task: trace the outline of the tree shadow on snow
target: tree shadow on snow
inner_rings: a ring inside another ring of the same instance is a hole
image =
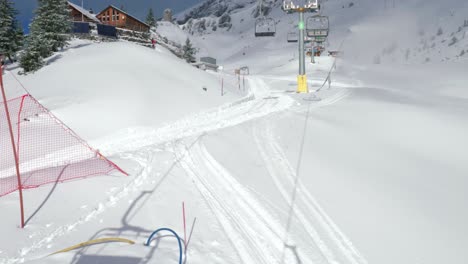
[[[62,58],[63,58],[63,55],[59,54],[55,54],[50,57],[46,59],[46,63],[45,65],[47,66],[57,61]]]

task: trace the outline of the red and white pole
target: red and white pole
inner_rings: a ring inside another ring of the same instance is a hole
[[[24,208],[23,203],[22,186],[19,167],[19,162],[17,150],[16,150],[14,137],[12,125],[7,102],[6,95],[3,83],[3,69],[1,65],[0,66],[0,83],[2,94],[5,109],[5,113],[6,115],[9,128],[10,135],[13,151],[15,162],[16,171],[18,183],[18,188],[20,200],[21,222],[21,228],[24,228],[25,224],[24,217]]]

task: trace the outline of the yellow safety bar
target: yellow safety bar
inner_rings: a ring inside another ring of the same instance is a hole
[[[99,244],[109,242],[121,242],[131,244],[135,244],[135,242],[131,240],[127,239],[119,238],[99,238],[101,239],[96,239],[81,243],[64,249],[53,253],[49,255],[49,256],[57,254],[62,253],[68,252],[76,249],[88,246]]]

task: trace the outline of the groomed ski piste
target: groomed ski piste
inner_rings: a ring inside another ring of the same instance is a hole
[[[271,15],[279,20],[276,38],[258,39],[253,38],[251,10],[254,6],[248,4],[232,16],[233,30],[191,35],[166,23],[159,33],[179,42],[189,35],[203,55],[213,55],[224,66],[223,72],[205,72],[192,67],[162,47],[153,50],[127,42],[99,43],[74,39],[68,48],[54,55],[43,69],[31,75],[18,75],[19,67],[8,65],[4,78],[9,98],[25,93],[21,85],[94,148],[124,169],[129,175],[102,176],[45,186],[24,191],[27,223],[25,230],[19,228],[18,193],[0,197],[0,263],[179,263],[178,241],[169,233],[163,233],[148,246],[143,245],[154,230],[164,227],[174,229],[184,240],[184,263],[272,264],[276,263],[333,264],[411,264],[468,263],[468,191],[467,119],[468,113],[467,58],[453,56],[455,48],[468,50],[467,38],[448,48],[438,39],[436,49],[414,54],[408,61],[398,52],[382,55],[380,51],[389,45],[389,35],[403,41],[399,45],[417,50],[421,36],[407,37],[409,29],[397,34],[403,18],[423,21],[432,14],[440,14],[440,24],[423,24],[427,35],[433,35],[439,26],[445,29],[447,39],[468,7],[463,1],[425,1],[424,11],[417,0],[386,10],[374,1],[355,1],[352,8],[347,1],[329,0],[324,2],[324,12],[332,21],[329,50],[337,49],[343,43],[344,56],[336,59],[325,55],[306,65],[311,94],[296,94],[297,46],[286,43],[285,36],[294,18],[274,9]],[[50,256],[55,252],[86,241],[115,237],[136,242],[101,243]],[[233,69],[248,65],[252,74],[245,76],[245,87],[239,84]],[[295,187],[296,192],[289,231],[287,227]],[[185,206],[187,231],[184,236],[182,202]],[[55,152],[56,163],[67,155]],[[331,70],[331,87],[324,81]],[[380,54],[380,64],[374,63],[375,54]],[[425,62],[429,52],[433,62]],[[383,39],[377,43],[374,34]],[[385,34],[379,32],[387,26]],[[440,48],[443,54],[436,57]]]

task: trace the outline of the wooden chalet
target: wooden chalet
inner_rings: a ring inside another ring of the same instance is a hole
[[[97,19],[103,24],[114,26],[120,28],[136,31],[145,32],[149,32],[150,26],[137,18],[118,8],[112,5],[111,5],[96,15]]]
[[[71,11],[71,20],[75,22],[79,22],[98,23],[102,23],[96,17],[96,16],[89,11],[71,2],[68,2],[68,6]]]

